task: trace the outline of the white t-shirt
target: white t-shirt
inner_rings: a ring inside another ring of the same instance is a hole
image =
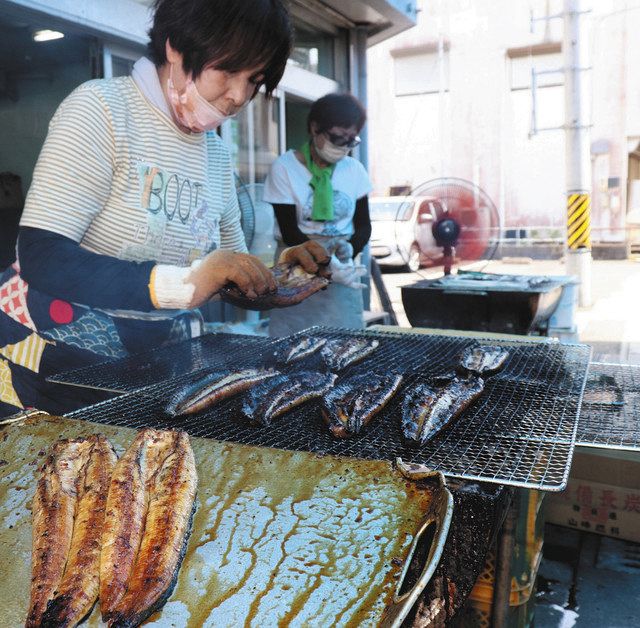
[[[313,191],[310,185],[311,173],[296,157],[294,150],[289,150],[274,162],[265,182],[263,200],[273,204],[292,204],[296,206],[298,225],[303,234],[333,237],[334,236],[350,236],[354,233],[353,222],[356,201],[370,192],[372,187],[368,174],[361,163],[355,159],[347,156],[337,162],[332,178],[334,217],[332,221],[312,221]],[[282,239],[276,222],[276,238]]]

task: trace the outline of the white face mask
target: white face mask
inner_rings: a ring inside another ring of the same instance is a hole
[[[319,148],[314,137],[314,147],[319,157],[326,162],[331,164],[336,163],[347,155],[351,149],[348,147],[339,147],[330,142],[327,138],[325,140],[323,148]]]
[[[191,77],[187,78],[184,90],[180,93],[174,85],[172,75],[173,64],[170,69],[170,74],[168,80],[168,92],[170,104],[174,114],[180,125],[194,132],[202,132],[215,129],[231,116],[225,114],[201,96],[196,87]]]

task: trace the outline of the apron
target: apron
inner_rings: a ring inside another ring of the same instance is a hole
[[[270,310],[269,333],[270,337],[280,337],[289,335],[315,325],[353,329],[359,330],[364,329],[363,306],[363,299],[362,290],[352,288],[332,282],[326,289],[314,294],[299,304],[289,307]],[[309,236],[331,251],[331,244],[336,239],[320,236]],[[277,259],[286,246],[282,242],[278,242]]]
[[[0,418],[28,408],[34,408],[56,414],[62,414],[105,399],[112,394],[47,382],[47,377],[64,371],[76,369],[119,358],[198,335],[201,326],[192,324],[196,312],[184,311],[167,313],[155,312],[140,318],[105,311],[67,302],[33,289],[24,283],[15,265],[0,273]]]

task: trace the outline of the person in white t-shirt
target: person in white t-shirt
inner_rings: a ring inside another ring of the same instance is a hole
[[[332,284],[325,290],[286,310],[271,311],[269,331],[271,336],[284,336],[313,325],[320,325],[359,329],[364,328],[361,274],[365,271],[353,261],[368,242],[371,232],[368,202],[368,195],[372,188],[368,174],[361,163],[347,154],[361,141],[358,135],[366,120],[366,113],[360,102],[350,94],[333,93],[323,97],[313,103],[307,119],[309,138],[298,150],[289,150],[274,162],[265,183],[264,200],[273,205],[277,224],[275,236],[280,249],[313,241],[320,243],[331,256]]]

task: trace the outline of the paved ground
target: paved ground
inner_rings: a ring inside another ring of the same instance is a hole
[[[535,615],[535,628],[627,628],[640,625],[640,545],[547,524],[545,531],[544,555],[538,574]],[[640,364],[640,263],[632,261],[594,261],[592,269],[592,306],[576,312],[579,340],[594,346],[593,359],[598,361]],[[517,263],[493,262],[487,265],[475,265],[471,269],[499,273],[522,274],[565,274],[564,264],[559,261],[523,261]],[[385,272],[383,278],[401,326],[409,327],[402,304],[400,287],[424,278],[440,276],[442,270],[424,270],[419,273]],[[372,308],[376,307],[375,294]]]

